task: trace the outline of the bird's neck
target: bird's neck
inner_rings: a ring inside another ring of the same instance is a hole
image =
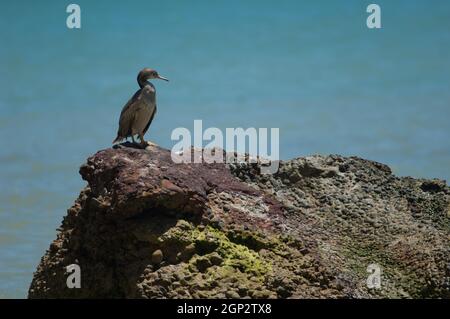
[[[147,85],[151,85],[150,82],[149,82],[145,80],[138,79],[138,83],[141,89],[143,88]]]
[[[155,87],[154,86],[151,82],[147,81],[143,81],[142,84],[140,81],[139,85],[142,90],[145,87],[149,87],[151,88],[150,91],[155,91]]]

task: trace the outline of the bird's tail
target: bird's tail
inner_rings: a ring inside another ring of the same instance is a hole
[[[113,141],[112,144],[116,144],[115,143],[120,141],[124,138],[122,136],[118,135],[117,136]]]

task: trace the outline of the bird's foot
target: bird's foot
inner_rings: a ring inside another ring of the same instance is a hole
[[[148,146],[149,146],[148,142],[146,141],[141,141],[141,143],[140,144],[143,149],[144,149]]]
[[[150,147],[154,147],[158,146],[158,145],[152,142],[148,141],[144,141],[140,143],[140,146],[145,149],[150,146]]]

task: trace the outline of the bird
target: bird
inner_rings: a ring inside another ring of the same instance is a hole
[[[160,79],[165,81],[169,81],[167,78],[160,76],[156,70],[149,68],[143,68],[138,74],[137,81],[140,88],[125,105],[122,110],[120,116],[117,137],[113,140],[113,144],[121,141],[131,136],[133,143],[136,143],[133,136],[138,135],[141,143],[141,146],[144,147],[149,144],[144,140],[144,136],[148,129],[156,113],[156,90],[154,85],[147,80],[154,79]]]

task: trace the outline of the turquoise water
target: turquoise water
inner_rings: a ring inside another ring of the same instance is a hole
[[[84,183],[78,175],[78,168],[90,154],[109,146],[115,136],[120,108],[137,88],[136,73],[144,66],[154,67],[172,82],[155,82],[158,92],[158,113],[146,137],[163,146],[171,147],[170,133],[173,129],[181,126],[192,128],[194,119],[202,119],[204,127],[280,127],[280,154],[283,159],[316,153],[355,155],[389,164],[397,175],[450,179],[450,58],[450,1],[375,1],[381,5],[383,30],[370,30],[365,26],[367,1],[122,1],[76,1],[82,9],[82,30],[66,29],[65,1],[31,1],[3,2],[0,6],[0,253],[0,297],[25,297],[35,267],[55,236],[56,229]]]

